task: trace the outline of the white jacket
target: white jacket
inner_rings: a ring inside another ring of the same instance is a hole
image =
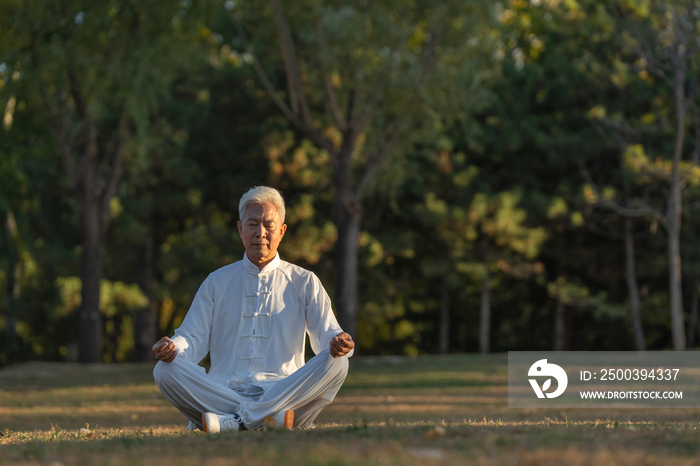
[[[178,356],[199,363],[210,351],[211,365],[209,376],[218,378],[228,385],[251,383],[263,387],[291,374],[304,365],[305,333],[307,331],[314,354],[329,347],[332,337],[343,332],[332,310],[330,299],[318,278],[312,272],[282,260],[277,256],[260,271],[244,254],[243,260],[223,267],[210,274],[201,285],[183,322],[172,339],[178,350]]]

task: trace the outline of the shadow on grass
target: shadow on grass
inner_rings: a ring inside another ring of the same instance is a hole
[[[455,355],[423,356],[414,358],[395,356],[363,357],[351,358],[350,373],[345,385],[349,388],[360,390],[368,389],[421,388],[441,387],[447,384],[457,386],[488,386],[492,381],[475,379],[473,374],[480,374],[485,378],[492,376],[501,376],[506,373],[507,355],[503,354],[487,355],[476,355],[454,354]],[[152,363],[89,364],[45,362],[32,362],[15,365],[0,370],[0,390],[10,391],[29,391],[76,387],[115,386],[153,383],[152,372],[156,361]],[[392,377],[402,375],[408,378],[391,381]]]
[[[27,391],[56,389],[60,388],[91,387],[109,385],[115,386],[154,383],[152,374],[155,363],[92,364],[44,362],[31,362],[11,366],[0,371],[0,389],[8,391]]]

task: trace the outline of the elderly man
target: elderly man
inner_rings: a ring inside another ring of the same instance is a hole
[[[165,336],[152,347],[158,362],[154,370],[154,379],[165,397],[190,420],[190,427],[211,431],[261,429],[268,415],[284,428],[309,427],[324,407],[331,403],[347,375],[348,361],[355,345],[350,335],[342,331],[332,311],[330,300],[318,278],[312,272],[279,259],[277,249],[286,231],[284,199],[277,190],[267,187],[254,187],[240,199],[238,229],[246,251],[242,260],[219,269],[209,275],[200,287],[184,320],[171,339]],[[305,332],[309,335],[311,346],[316,356],[304,363]],[[211,366],[208,374],[198,363],[210,352]]]

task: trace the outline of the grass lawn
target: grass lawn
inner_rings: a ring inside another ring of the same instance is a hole
[[[302,431],[229,432],[212,435],[186,432],[186,419],[162,397],[152,380],[152,364],[92,365],[33,363],[15,366],[0,371],[0,464],[68,465],[72,464],[197,465],[241,464],[326,465],[539,464],[700,464],[700,409],[595,410],[585,409],[555,410],[508,409],[507,404],[507,355],[451,355],[414,358],[352,358],[349,377],[333,404],[318,417],[316,430]]]

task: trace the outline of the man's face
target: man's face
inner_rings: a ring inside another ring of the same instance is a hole
[[[278,247],[285,233],[287,228],[286,224],[282,224],[280,216],[275,206],[271,204],[252,204],[247,207],[242,220],[237,222],[239,233],[245,248],[248,259],[260,269],[275,258]]]

